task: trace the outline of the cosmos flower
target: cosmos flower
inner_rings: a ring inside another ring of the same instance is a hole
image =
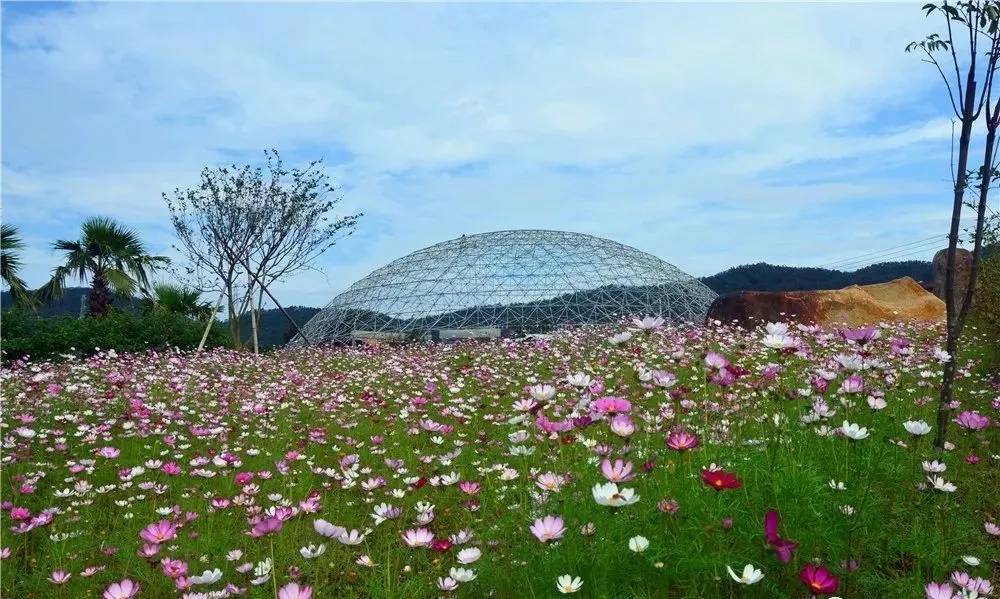
[[[800,572],[799,577],[813,595],[828,594],[835,593],[839,585],[839,580],[823,566],[811,563],[807,563]]]
[[[156,545],[176,538],[176,534],[177,530],[175,525],[169,521],[164,520],[159,522],[149,525],[139,533],[140,538],[147,543]]]
[[[213,570],[206,570],[200,575],[190,577],[190,581],[194,584],[205,585],[213,584],[221,579],[223,575],[222,571],[218,568]]]
[[[278,589],[278,599],[312,599],[312,587],[306,586],[300,586],[298,583],[290,582]]]
[[[633,466],[631,462],[625,461],[618,459],[613,463],[606,458],[602,461],[601,468],[602,473],[608,481],[616,483],[627,482],[633,478]]]
[[[557,516],[546,516],[543,518],[536,519],[529,530],[543,543],[561,538],[564,534],[566,530],[563,519]]]
[[[907,421],[903,423],[904,429],[911,434],[917,436],[926,435],[931,431],[932,427],[924,421],[920,420],[916,421]]]
[[[980,414],[976,411],[962,411],[954,421],[961,427],[971,431],[976,431],[984,429],[989,426],[990,422],[989,418]]]
[[[868,437],[869,435],[868,429],[859,425],[860,424],[851,423],[845,420],[839,431],[846,437],[853,440],[862,440]]]
[[[742,483],[735,474],[719,469],[714,470],[710,469],[703,469],[701,472],[701,477],[704,483],[717,491],[729,489],[734,489],[742,487]]]
[[[556,583],[556,587],[559,592],[563,594],[569,594],[578,592],[582,587],[584,583],[580,577],[574,577],[571,575],[567,574],[558,577]]]
[[[429,546],[434,539],[433,533],[429,530],[425,528],[419,528],[417,529],[411,529],[402,533],[402,538],[407,545],[412,548]]]
[[[465,583],[474,580],[477,576],[476,572],[470,569],[458,568],[452,567],[449,571],[449,576],[453,579],[461,583]]]
[[[678,451],[686,451],[699,447],[699,437],[695,434],[683,429],[674,429],[668,435],[665,441],[668,448]]]
[[[621,437],[630,437],[635,431],[635,425],[628,415],[624,414],[619,414],[614,416],[609,423],[609,427],[612,432]]]
[[[63,570],[54,570],[48,578],[51,583],[57,585],[61,585],[66,583],[71,579],[71,574]]]
[[[631,537],[628,542],[628,546],[630,550],[636,553],[641,553],[647,550],[650,544],[648,539],[638,534],[637,536]]]
[[[347,531],[342,527],[334,525],[322,519],[315,519],[313,525],[315,531],[322,536],[330,538],[338,538]]]
[[[446,592],[455,590],[459,586],[459,582],[450,577],[439,577],[437,580],[437,587],[441,590]]]
[[[324,554],[326,550],[326,545],[321,543],[318,547],[311,544],[306,547],[301,547],[299,550],[300,554],[306,559],[312,559],[320,556]]]
[[[474,547],[470,547],[459,551],[456,556],[457,561],[461,564],[466,565],[471,564],[479,560],[481,556],[481,550]]]
[[[605,396],[592,401],[590,405],[590,409],[595,412],[602,414],[609,414],[628,413],[631,409],[631,403],[627,400],[619,397],[609,396]]]
[[[640,497],[630,488],[625,488],[619,489],[616,483],[611,482],[603,484],[596,484],[592,490],[592,494],[596,502],[600,505],[615,507],[619,507],[636,503]]]
[[[753,564],[746,564],[741,574],[737,575],[731,567],[727,565],[726,568],[731,578],[738,583],[746,585],[752,585],[760,581],[764,576],[761,570],[757,569]]]
[[[580,388],[586,388],[590,385],[592,380],[590,376],[582,372],[578,372],[567,377],[567,382],[572,386]]]
[[[765,538],[767,542],[774,550],[779,559],[786,564],[790,562],[794,552],[798,545],[796,541],[782,538],[778,532],[780,525],[780,516],[777,510],[771,509],[765,514],[764,525]]]
[[[953,591],[951,585],[947,583],[942,583],[930,582],[925,587],[926,599],[953,599]]]
[[[131,599],[140,593],[141,587],[136,583],[130,579],[126,578],[120,581],[110,584],[103,592],[103,599]]]
[[[945,480],[939,476],[928,476],[927,479],[933,488],[939,491],[949,493],[955,492],[957,489],[956,485]]]

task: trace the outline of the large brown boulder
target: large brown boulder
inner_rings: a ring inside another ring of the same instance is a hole
[[[958,306],[964,299],[969,282],[973,257],[968,249],[956,248],[954,291],[955,305]],[[932,262],[933,284],[934,294],[943,301],[945,300],[945,287],[947,256],[948,248],[938,251],[934,256]]]
[[[889,321],[943,321],[945,316],[944,302],[926,290],[912,278],[905,277],[885,283],[859,286],[855,285],[836,290],[773,292],[740,292],[719,297],[710,306],[707,318],[727,323],[732,322],[750,326],[765,322],[792,320],[811,324],[859,326]]]

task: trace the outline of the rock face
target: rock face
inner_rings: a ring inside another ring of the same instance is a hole
[[[955,271],[955,290],[956,306],[964,299],[964,295],[968,287],[972,262],[972,253],[966,249],[958,248],[956,252]],[[933,282],[934,294],[944,302],[945,298],[944,292],[946,273],[947,249],[942,249],[935,254],[932,262]]]
[[[734,321],[745,326],[754,326],[761,323],[793,320],[812,324],[858,326],[889,321],[943,321],[945,316],[945,303],[911,278],[905,277],[885,283],[860,286],[854,285],[838,290],[776,292],[741,292],[719,297],[710,306],[707,318],[728,323]]]

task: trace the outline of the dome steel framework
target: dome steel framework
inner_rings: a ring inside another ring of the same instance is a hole
[[[609,322],[628,314],[659,315],[672,322],[702,320],[716,294],[698,280],[653,255],[613,241],[584,234],[543,230],[508,230],[466,236],[435,244],[389,263],[354,283],[312,318],[302,329],[311,341],[321,342],[367,336],[392,335],[416,338],[442,330],[491,328],[524,333],[546,332],[563,325]]]

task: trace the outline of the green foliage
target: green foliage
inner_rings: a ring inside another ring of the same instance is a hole
[[[140,305],[145,314],[157,310],[163,310],[175,314],[183,315],[192,318],[205,321],[212,314],[213,306],[208,302],[201,299],[201,292],[179,285],[161,283],[153,286],[151,293],[141,300]]]
[[[135,315],[114,310],[103,318],[76,318],[68,316],[41,317],[24,310],[3,311],[0,323],[2,334],[2,353],[4,362],[28,355],[34,360],[51,359],[67,354],[88,355],[99,350],[138,351],[176,347],[183,349],[196,349],[204,330],[204,325],[187,317],[158,309],[143,315]],[[206,347],[226,346],[227,338],[221,326],[215,325],[209,335]]]
[[[128,296],[148,285],[149,275],[162,265],[169,261],[167,257],[150,255],[136,232],[107,217],[91,217],[82,224],[80,240],[75,241],[59,240],[53,244],[54,249],[65,252],[65,264],[54,269],[52,277],[38,292],[43,302],[63,296],[67,277],[76,276],[82,281],[89,278],[91,282],[91,292],[89,296],[89,314],[99,317],[107,314],[111,308],[112,294]]]
[[[860,285],[884,282],[898,278],[908,276],[918,281],[927,281],[931,279],[932,273],[930,262],[920,261],[903,261],[874,264],[851,272],[829,269],[782,266],[763,263],[740,266],[700,279],[717,293],[723,294],[741,291],[774,291],[836,289],[855,284]]]

